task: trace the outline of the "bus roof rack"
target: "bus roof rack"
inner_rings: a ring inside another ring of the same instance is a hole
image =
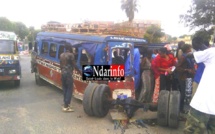
[[[70,28],[60,27],[54,27],[50,28],[46,27],[42,27],[42,31],[47,32],[52,32],[69,33],[74,33],[83,34],[87,34],[96,35],[94,34],[101,35],[116,35],[129,36],[141,38],[144,36],[138,31],[135,31],[130,28],[123,29],[121,28],[114,28],[116,27],[110,28],[78,28],[74,27]]]

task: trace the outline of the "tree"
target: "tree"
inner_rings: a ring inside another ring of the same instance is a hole
[[[25,24],[24,24],[21,22],[14,22],[14,31],[18,36],[21,40],[25,39],[25,38],[29,33],[29,31]]]
[[[25,24],[24,24],[21,22],[12,22],[6,18],[4,17],[0,17],[0,30],[5,31],[11,31],[16,33],[21,40],[22,40],[26,37],[24,36],[27,36],[29,31],[28,30],[28,29]]]
[[[128,16],[129,22],[132,22],[134,18],[135,14],[135,12],[138,12],[137,5],[138,7],[137,2],[137,0],[121,0],[121,9],[125,11],[127,18]]]
[[[29,33],[27,37],[29,39],[27,40],[31,42],[35,41],[37,33],[38,33],[42,30],[34,30],[36,29],[32,26],[30,27],[29,28]]]
[[[207,28],[211,28],[212,25],[215,25],[215,0],[192,0],[192,4],[186,14],[180,16],[182,22],[184,22],[186,26],[190,26],[191,28],[192,29],[196,27]]]
[[[34,39],[35,30],[33,26],[32,26],[30,27],[29,28],[29,33],[27,37],[28,39],[28,41],[33,42],[35,38]]]
[[[166,34],[166,42],[172,42],[172,36],[170,35]]]
[[[8,20],[8,19],[4,17],[0,17],[0,30],[5,31],[13,31],[14,27],[10,20]]]
[[[172,40],[175,44],[177,41],[177,37],[172,37]]]
[[[149,43],[160,43],[161,41],[161,37],[163,37],[165,35],[162,31],[162,30],[159,26],[155,25],[151,25],[151,26],[147,28],[145,35],[144,33],[144,38],[148,40]]]

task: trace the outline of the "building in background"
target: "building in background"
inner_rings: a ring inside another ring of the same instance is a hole
[[[115,26],[116,29],[124,30],[124,32],[133,33],[134,35],[142,38],[146,31],[148,27],[152,26],[153,25],[157,25],[155,26],[161,27],[161,21],[157,20],[133,20],[132,23],[131,23],[127,21],[119,23],[116,23]]]
[[[190,44],[191,46],[192,42],[192,38],[191,35],[185,35],[183,36],[182,36],[178,38],[177,37],[177,42],[184,41],[186,45],[187,44]]]
[[[48,21],[46,25],[42,25],[41,28],[43,31],[57,31],[61,32],[70,31],[72,27],[72,25],[70,24],[62,23],[55,21]]]

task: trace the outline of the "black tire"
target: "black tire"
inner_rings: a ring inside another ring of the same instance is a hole
[[[17,87],[21,86],[20,85],[20,80],[15,80],[14,82],[14,86]]]
[[[42,78],[40,76],[38,69],[36,69],[35,76],[35,80],[37,85],[42,86],[44,82]]]
[[[158,101],[158,105],[157,110],[158,108],[157,115],[157,121],[158,125],[163,126],[167,126],[168,124],[168,115],[169,99],[169,91],[165,90],[161,90],[163,91],[160,91]]]
[[[180,92],[178,91],[172,91],[170,92],[169,105],[169,110],[168,114],[169,112],[168,119],[168,126],[172,128],[177,128],[179,124],[179,120],[180,108]]]
[[[105,84],[100,84],[95,90],[95,92],[93,96],[93,102],[92,100],[93,104],[92,102],[93,108],[93,112],[96,117],[103,117],[107,115],[109,111],[109,106],[111,106],[107,103],[109,103],[108,101],[111,96],[111,92],[109,86],[108,86]]]
[[[83,107],[86,114],[90,116],[94,116],[93,110],[92,107],[92,101],[94,93],[95,90],[98,85],[97,83],[89,83],[87,87],[85,88],[83,100]]]

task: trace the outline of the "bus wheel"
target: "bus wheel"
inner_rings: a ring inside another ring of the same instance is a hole
[[[17,87],[21,86],[20,85],[20,80],[15,80],[14,82],[14,86]]]
[[[95,92],[93,96],[93,102],[92,100],[93,104],[92,102],[93,108],[93,112],[95,115],[95,116],[99,117],[103,117],[107,115],[109,111],[110,105],[109,106],[109,101],[107,100],[109,100],[111,96],[111,92],[109,86],[105,84],[100,84],[95,90]]]
[[[43,85],[43,81],[39,74],[39,73],[38,69],[36,69],[35,76],[35,80],[37,85],[42,86]]]
[[[83,106],[84,110],[87,115],[91,116],[95,115],[93,114],[92,105],[92,101],[94,93],[95,90],[98,85],[97,83],[89,83],[87,87],[85,88],[83,100]]]
[[[169,91],[165,90],[161,90],[163,91],[160,91],[158,101],[158,105],[157,110],[158,108],[157,115],[157,121],[158,125],[163,126],[167,126],[168,124],[168,109],[169,105],[168,107],[169,103]]]
[[[169,108],[168,123],[169,127],[176,128],[178,127],[179,121],[180,105],[180,92],[178,91],[171,91],[170,93],[169,104]]]

